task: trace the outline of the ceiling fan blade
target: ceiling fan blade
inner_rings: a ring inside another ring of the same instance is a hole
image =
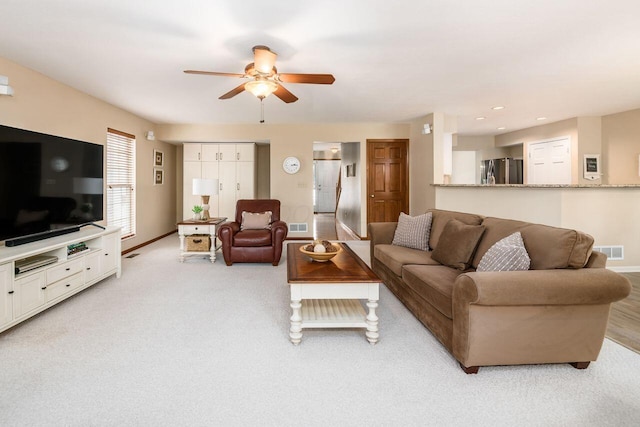
[[[208,71],[188,70],[184,70],[184,73],[191,74],[210,75],[215,76],[236,77],[242,78],[246,76],[244,74],[232,73],[216,72]]]
[[[235,88],[219,97],[219,99],[229,99],[239,94],[244,91],[245,91],[245,83],[243,83]]]
[[[268,47],[264,46],[253,46],[255,69],[259,72],[265,74],[270,74],[275,64],[277,54],[271,51]]]
[[[276,90],[276,91],[272,93],[286,103],[290,103],[295,102],[299,99],[298,98],[285,88],[281,85],[279,84],[277,89]]]
[[[306,74],[284,73],[278,74],[278,79],[283,82],[290,83],[298,83],[321,84],[333,84],[335,80],[334,76],[331,74]]]

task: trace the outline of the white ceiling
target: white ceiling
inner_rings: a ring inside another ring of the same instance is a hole
[[[253,57],[251,47],[263,43],[279,54],[276,65],[281,73],[333,73],[337,81],[332,85],[285,84],[300,100],[289,105],[272,96],[265,100],[266,123],[343,122],[404,122],[437,111],[457,117],[460,134],[492,135],[578,116],[599,116],[640,107],[640,0],[484,0],[396,0],[285,1],[173,0],[1,0],[0,5],[0,55],[156,123],[258,123],[261,103],[246,91],[230,100],[216,99],[242,82],[238,79],[184,74],[185,68],[241,73]],[[498,104],[507,107],[501,111],[490,109]]]

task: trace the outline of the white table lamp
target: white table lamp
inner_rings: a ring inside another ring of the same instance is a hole
[[[203,215],[202,219],[206,220],[210,219],[209,212],[209,200],[211,195],[218,195],[218,179],[213,179],[193,178],[193,195],[197,195],[201,196],[202,200]]]

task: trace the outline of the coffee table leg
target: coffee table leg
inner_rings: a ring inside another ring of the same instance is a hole
[[[379,337],[378,328],[378,318],[375,311],[378,306],[377,300],[373,300],[369,299],[366,305],[369,309],[369,313],[366,317],[367,329],[366,336],[368,341],[373,345],[377,343]]]
[[[290,318],[291,323],[290,330],[290,340],[294,345],[298,345],[301,341],[302,336],[301,317],[301,300],[292,300],[290,305],[292,309],[292,315]]]

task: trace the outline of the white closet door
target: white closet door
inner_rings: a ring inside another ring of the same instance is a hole
[[[183,146],[183,161],[201,161],[201,149],[202,145],[200,144],[189,143],[185,143]]]
[[[209,179],[219,179],[219,162],[213,161],[206,161],[202,163],[202,178]],[[212,217],[219,217],[219,195],[210,195],[209,207],[210,205],[209,214]]]
[[[183,219],[189,219],[193,217],[192,209],[194,205],[201,205],[201,200],[200,196],[193,196],[193,178],[202,178],[201,162],[184,161],[183,170]]]
[[[219,160],[223,162],[236,162],[236,144],[219,144]]]
[[[245,143],[241,144],[236,144],[236,161],[252,162],[256,161],[255,160],[255,144],[251,143]]]
[[[255,179],[254,162],[243,162],[241,161],[236,163],[236,180],[237,178],[236,195],[237,199],[251,199],[255,198]]]
[[[219,151],[219,145],[217,144],[202,144],[202,151],[201,160],[204,161],[218,161]]]
[[[219,196],[218,198],[219,208],[218,212],[220,217],[226,217],[230,220],[235,219],[236,191],[236,162],[223,162],[225,161],[219,163]]]
[[[529,154],[528,179],[528,184],[571,184],[571,164],[570,141],[568,137],[560,139],[540,142],[530,144],[528,148]]]

